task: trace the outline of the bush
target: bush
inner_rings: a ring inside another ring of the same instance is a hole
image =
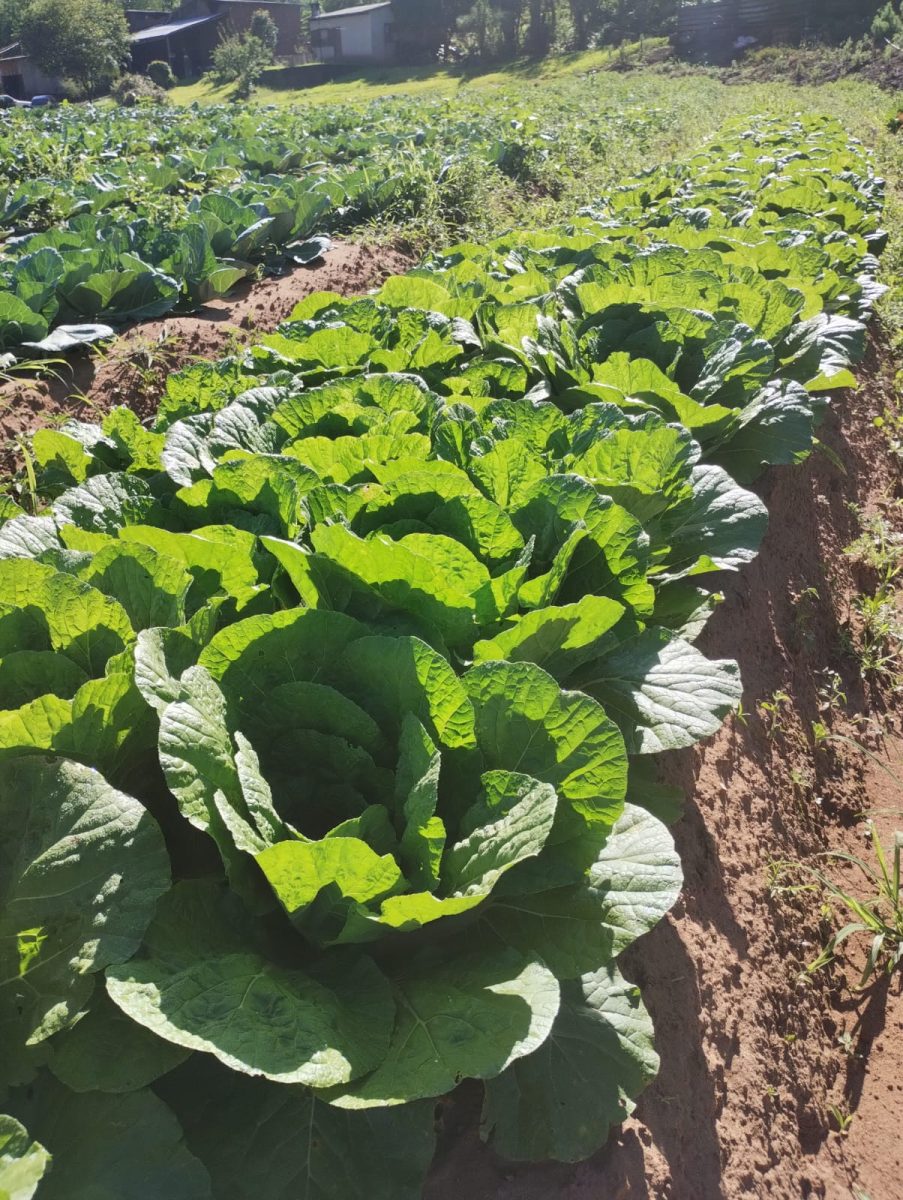
[[[176,79],[169,63],[163,60],[154,60],[148,64],[146,71],[147,77],[156,85],[162,89],[168,89],[175,85]]]
[[[112,98],[118,103],[128,107],[141,103],[166,103],[166,95],[162,88],[146,76],[130,74],[121,77],[111,91]]]
[[[210,75],[219,84],[236,83],[236,98],[247,98],[264,69],[273,62],[273,52],[251,33],[238,35],[232,34],[224,37],[213,52],[213,67]]]

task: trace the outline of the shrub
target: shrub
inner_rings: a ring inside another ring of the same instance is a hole
[[[236,86],[236,97],[243,98],[248,96],[265,68],[273,61],[272,52],[254,35],[248,33],[239,35],[232,34],[224,37],[213,52],[213,66],[211,74],[216,82],[222,84],[235,82]]]
[[[163,60],[154,60],[148,64],[146,71],[147,77],[156,85],[162,89],[168,89],[175,85],[176,79],[169,63]]]
[[[114,86],[111,92],[112,98],[118,103],[130,107],[140,103],[164,103],[166,99],[165,92],[151,79],[146,76],[134,74],[128,74],[121,77]]]

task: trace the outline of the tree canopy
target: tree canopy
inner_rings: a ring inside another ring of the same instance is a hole
[[[129,58],[129,31],[123,8],[114,0],[31,0],[22,17],[18,36],[24,50],[42,70],[51,75],[72,81],[78,88],[87,92],[98,92],[109,86]]]

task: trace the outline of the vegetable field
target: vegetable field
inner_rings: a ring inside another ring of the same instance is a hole
[[[604,156],[619,140],[635,146],[669,125],[667,114],[646,108],[603,113],[566,91],[543,106],[543,114],[471,101],[457,103],[381,101],[361,111],[339,106],[302,110],[72,109],[8,114],[0,136],[0,352],[64,351],[112,336],[114,326],[175,311],[192,311],[248,278],[316,260],[330,245],[323,229],[338,233],[372,222],[417,218],[433,200],[437,181],[452,183],[463,161],[475,170],[495,172],[516,190],[552,171],[564,171],[578,142],[580,155]]]
[[[418,1200],[435,1150],[437,1103],[466,1079],[482,1087],[482,1136],[505,1160],[578,1162],[599,1150],[658,1070],[654,1030],[640,988],[622,975],[618,957],[675,905],[683,880],[671,833],[683,796],[659,781],[658,757],[711,736],[742,699],[737,663],[707,657],[697,644],[729,574],[755,559],[769,516],[753,485],[766,467],[805,460],[835,391],[852,385],[875,300],[884,188],[863,148],[828,118],[732,122],[693,156],[627,180],[559,226],[448,246],[369,296],[308,295],[278,330],[224,361],[196,363],[169,378],[154,422],[144,426],[127,406],[33,436],[34,511],[5,500],[0,542],[0,1110],[0,1196],[140,1200]],[[322,228],[347,228],[389,207],[419,171],[440,169],[462,133],[445,110],[387,105],[365,134],[324,110],[298,150],[298,114],[49,113],[40,139],[17,114],[0,137],[5,178],[2,347],[68,346],[69,326],[135,318],[201,302],[261,266],[305,257]],[[544,130],[486,106],[465,116],[470,151],[514,179],[543,148]],[[655,114],[626,113],[598,137],[640,137]],[[84,150],[85,176],[62,179],[61,143]]]

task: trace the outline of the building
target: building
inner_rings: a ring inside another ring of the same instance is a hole
[[[328,63],[390,63],[396,60],[395,31],[391,0],[369,4],[322,13],[315,3],[310,16],[311,46],[315,58]]]
[[[61,95],[62,86],[60,81],[43,73],[22,50],[18,42],[0,49],[0,94],[8,95],[20,100],[28,100],[37,95]]]
[[[172,20],[172,13],[165,13],[166,20],[150,20],[141,28],[131,33],[131,70],[137,74],[144,74],[150,62],[158,60],[168,62],[177,78],[199,74],[209,65],[212,53],[220,37],[219,13]],[[127,13],[131,26],[134,15],[142,21],[153,14],[142,11],[138,14]]]
[[[249,28],[254,13],[262,8],[271,16],[279,33],[275,53],[280,59],[295,56],[301,36],[301,4],[296,0],[187,0],[179,8],[170,11],[131,9],[125,11],[131,34],[131,71],[142,75],[151,61],[160,60],[168,62],[177,78],[197,75],[210,68],[213,51],[224,34],[245,32]],[[24,100],[43,94],[61,96],[63,91],[61,80],[45,76],[16,43],[0,49],[0,93]]]
[[[271,16],[279,33],[275,53],[278,58],[295,55],[301,35],[301,6],[298,0],[188,0],[176,10],[167,12],[155,10],[125,10],[132,34],[132,71],[142,74],[153,60],[167,61],[178,77],[197,75],[209,68],[213,50],[224,35],[246,32],[250,26],[254,12],[263,9]]]
[[[715,61],[729,61],[741,51],[754,45],[797,44],[817,27],[814,0],[704,0],[695,3],[683,0],[677,14],[677,30],[673,41],[679,52],[690,57],[703,57]]]

